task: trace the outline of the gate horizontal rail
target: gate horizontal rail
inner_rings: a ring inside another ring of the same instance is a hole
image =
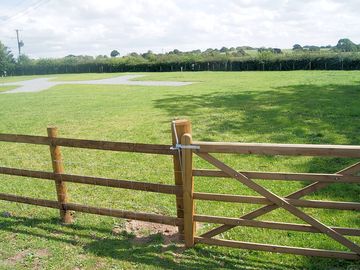
[[[235,195],[225,194],[205,193],[199,192],[194,192],[193,197],[195,199],[201,200],[216,201],[228,202],[241,203],[256,204],[271,205],[274,203],[264,197],[252,196]],[[350,202],[331,201],[311,200],[287,199],[284,200],[288,202],[295,206],[307,208],[320,208],[327,209],[350,210],[355,210],[360,211],[360,203]]]
[[[310,256],[328,257],[331,258],[339,258],[351,260],[357,260],[360,258],[357,254],[349,252],[335,251],[307,248],[293,247],[264,244],[248,242],[215,239],[213,238],[195,237],[195,243],[200,243],[212,245],[229,247],[245,249],[252,250],[264,251],[290,254]]]
[[[250,178],[265,180],[270,180],[293,181],[309,181],[316,182],[339,183],[360,183],[360,176],[355,176],[339,174],[332,174],[310,173],[300,173],[268,172],[246,171],[240,171],[238,172]],[[231,178],[230,176],[222,171],[218,170],[195,169],[193,172],[193,176],[206,177],[212,177]]]
[[[304,144],[281,144],[259,143],[234,143],[212,142],[200,142],[194,141],[193,144],[201,148],[196,152],[203,153],[228,153],[247,154],[270,155],[279,155],[302,156],[323,156],[355,158],[360,157],[360,146],[348,145],[326,145]]]
[[[264,221],[245,219],[214,216],[202,215],[194,215],[194,220],[198,222],[220,224],[224,224],[228,225],[252,227],[264,228],[282,230],[290,230],[304,232],[321,233],[319,230],[312,226],[304,224],[288,223],[278,222]],[[330,227],[334,230],[342,234],[352,236],[360,236],[360,229],[347,228],[339,227]]]

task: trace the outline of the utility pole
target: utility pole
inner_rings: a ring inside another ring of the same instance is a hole
[[[21,47],[24,46],[23,40],[22,42],[19,37],[19,32],[20,30],[18,29],[14,30],[16,31],[17,39],[18,48],[19,58],[21,54]]]

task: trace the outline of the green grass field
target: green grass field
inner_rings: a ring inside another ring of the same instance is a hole
[[[180,87],[161,87],[81,85],[59,85],[49,90],[37,93],[0,95],[0,133],[46,135],[46,126],[57,126],[62,137],[147,143],[171,143],[170,121],[175,118],[189,118],[193,123],[193,140],[250,142],[337,144],[360,144],[360,71],[295,71],[291,72],[248,72],[150,73],[138,80],[164,80],[195,81],[192,85]],[[0,216],[0,269],[248,269],[359,269],[359,262],[279,254],[199,245],[184,252],[175,245],[164,247],[161,236],[153,236],[148,243],[134,243],[132,234],[112,235],[114,225],[124,226],[124,220],[87,214],[76,213],[76,222],[69,226],[60,226],[56,210],[0,201],[0,212],[11,212],[11,217]],[[65,169],[67,173],[172,184],[173,180],[171,157],[63,148]],[[68,184],[71,202],[97,206],[175,215],[175,198],[169,195],[82,185]],[[357,161],[348,159],[308,157],[281,157],[216,155],[222,160],[240,170],[307,172],[335,172]],[[244,241],[317,248],[346,250],[325,235],[240,227],[223,234],[223,238]],[[48,147],[0,142],[0,166],[52,171]],[[0,175],[0,192],[56,200],[54,183],[50,181]],[[195,191],[250,195],[258,195],[232,179],[195,178]],[[308,209],[303,210],[328,225],[358,228],[360,224],[360,214],[350,211]],[[259,207],[254,205],[206,202],[197,202],[196,213],[203,214],[237,217]],[[342,185],[335,184],[306,198],[360,202],[360,186],[355,184]],[[309,183],[256,180],[279,195],[284,195],[303,187]],[[73,74],[69,75],[51,75],[58,80],[84,80],[105,78],[121,74]],[[261,219],[286,222],[301,222],[284,211],[276,210]],[[7,89],[1,83],[32,78],[37,76],[0,78],[0,92]],[[206,162],[195,158],[194,163],[196,168],[212,168]],[[213,227],[205,223],[199,230],[203,232]],[[360,237],[348,237],[360,243]]]

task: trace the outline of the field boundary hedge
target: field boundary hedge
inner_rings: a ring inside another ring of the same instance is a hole
[[[7,72],[10,75],[31,75],[54,74],[79,73],[101,73],[124,72],[164,72],[187,71],[280,71],[303,70],[360,70],[360,54],[339,53],[341,54],[320,55],[322,54],[296,55],[298,54],[273,56],[266,59],[261,59],[261,57],[243,57],[224,59],[199,60],[189,59],[174,61],[156,61],[152,62],[142,58],[141,63],[129,63],[120,58],[115,59],[91,60],[80,62],[68,62],[61,59],[40,59],[28,64],[17,65]]]

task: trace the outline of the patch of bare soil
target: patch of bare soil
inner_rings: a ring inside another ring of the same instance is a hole
[[[34,269],[38,269],[40,265],[39,259],[41,258],[50,256],[50,251],[49,253],[48,249],[44,248],[45,249],[40,249],[34,252],[34,253],[29,249],[24,250],[19,252],[13,256],[6,259],[5,264],[10,265],[15,265],[18,263],[23,262],[28,255],[33,254],[34,258],[35,256],[34,263]]]
[[[39,257],[46,257],[50,256],[50,253],[48,249],[44,248],[44,249],[37,250],[35,253],[36,256]]]
[[[6,259],[5,263],[9,265],[14,265],[19,262],[23,261],[23,259],[27,256],[25,255],[29,254],[30,250],[24,250],[22,251],[21,251],[17,253],[13,256],[8,258],[9,259]]]
[[[42,267],[41,258],[44,258],[50,256],[50,253],[48,249],[44,248],[44,249],[37,250],[35,253],[35,256],[33,270],[38,270],[43,269]]]
[[[179,236],[178,231],[176,226],[161,224],[151,223],[142,221],[132,220],[127,220],[123,228],[126,232],[135,235],[134,239],[132,239],[132,243],[137,244],[144,244],[148,243],[152,241],[156,235],[161,235],[164,245],[175,244],[179,244]],[[114,231],[115,227],[113,230]]]

